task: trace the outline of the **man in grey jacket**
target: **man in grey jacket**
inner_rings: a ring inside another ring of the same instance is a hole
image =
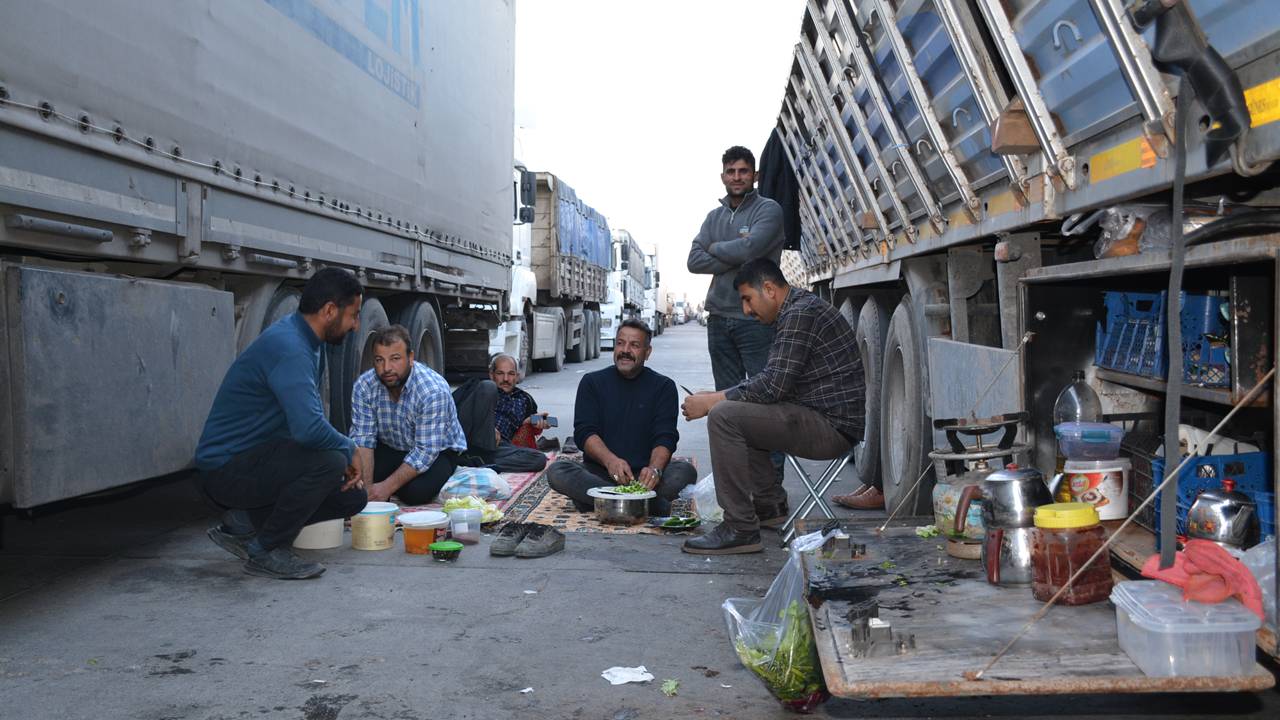
[[[744,314],[737,289],[733,284],[734,277],[742,265],[757,258],[767,258],[778,264],[784,242],[782,227],[783,214],[780,206],[773,200],[760,196],[754,188],[756,173],[754,154],[746,147],[734,146],[723,153],[721,178],[727,193],[718,207],[709,213],[692,244],[687,263],[689,272],[713,275],[704,306],[709,312],[707,327],[708,344],[716,390],[724,390],[759,372],[764,368],[773,338],[772,328]]]

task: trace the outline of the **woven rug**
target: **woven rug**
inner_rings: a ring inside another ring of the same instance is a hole
[[[592,532],[618,534],[692,534],[701,531],[697,529],[685,531],[665,531],[643,523],[629,526],[600,523],[592,513],[579,512],[568,497],[550,489],[543,472],[519,494],[514,494],[505,509],[505,522],[536,522],[552,526],[566,533],[579,533]],[[694,509],[690,500],[678,499],[672,503],[672,515],[694,515]],[[691,458],[681,458],[691,462]]]

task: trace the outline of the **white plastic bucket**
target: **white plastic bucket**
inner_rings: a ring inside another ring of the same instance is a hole
[[[342,518],[324,521],[305,526],[293,542],[293,547],[301,549],[320,550],[337,548],[342,545],[344,523]]]
[[[1129,513],[1128,491],[1130,480],[1131,465],[1129,459],[1121,458],[1112,460],[1083,461],[1071,460],[1066,461],[1061,482],[1065,483],[1070,493],[1072,501],[1089,503],[1095,507],[1101,520],[1125,519]]]
[[[394,543],[395,517],[399,508],[396,504],[388,502],[369,502],[359,514],[352,518],[352,548],[359,550],[383,550],[391,548]]]

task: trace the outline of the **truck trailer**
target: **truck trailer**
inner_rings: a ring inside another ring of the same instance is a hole
[[[623,229],[613,231],[612,242],[612,269],[608,276],[608,299],[601,309],[601,329],[599,338],[600,348],[612,350],[617,329],[624,320],[642,317],[645,301],[645,276],[644,253],[629,231]]]
[[[181,3],[48,1],[0,6],[0,281],[5,299],[0,505],[28,508],[187,469],[215,391],[232,359],[265,328],[297,308],[301,284],[322,266],[353,271],[365,287],[360,330],[326,354],[324,397],[333,426],[348,431],[352,380],[371,363],[367,337],[392,321],[409,328],[417,358],[438,370],[484,362],[489,329],[500,320],[511,277],[510,178],[513,139],[514,8],[501,0],[460,3],[324,0],[195,0]]]
[[[1055,399],[1079,371],[1100,398],[1104,414],[1126,429],[1125,447],[1135,466],[1129,507],[1136,507],[1178,462],[1178,423],[1210,428],[1240,405],[1225,438],[1251,442],[1265,453],[1254,480],[1260,509],[1280,488],[1274,460],[1280,403],[1268,373],[1275,363],[1280,184],[1280,15],[1269,0],[1141,0],[1127,7],[1119,0],[808,0],[773,135],[795,175],[805,280],[851,320],[866,376],[865,437],[854,453],[854,479],[882,485],[887,509],[901,516],[929,515],[934,482],[975,467],[945,458],[952,452],[1014,457],[1050,475],[1060,462],[1052,418]],[[1193,491],[1181,477],[1177,492],[1165,492],[1125,537],[1116,558],[1132,567],[1159,548],[1172,554],[1179,495]],[[1003,422],[1017,431],[1006,445],[981,447],[974,426]],[[916,694],[949,694],[944,685],[897,676]],[[1258,643],[1276,656],[1275,628],[1265,626]],[[1053,681],[1034,692],[1066,692],[1084,686]],[[1273,502],[1263,510],[1264,527],[1279,522]]]

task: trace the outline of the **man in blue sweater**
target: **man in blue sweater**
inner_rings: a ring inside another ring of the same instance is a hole
[[[318,271],[304,286],[297,311],[269,327],[233,362],[217,392],[197,448],[195,460],[204,492],[226,511],[220,524],[207,531],[212,541],[243,560],[246,573],[280,579],[300,579],[320,575],[325,567],[298,557],[290,546],[304,525],[357,514],[368,502],[359,471],[352,465],[353,441],[328,424],[320,397],[321,357],[325,343],[336,345],[358,327],[363,288],[352,274],[334,267]]]
[[[547,469],[547,480],[551,488],[571,498],[580,512],[593,511],[595,501],[586,493],[594,487],[638,483],[659,494],[650,504],[651,514],[668,514],[670,502],[683,488],[696,480],[696,470],[687,462],[671,459],[679,438],[677,428],[677,391],[672,380],[644,366],[652,351],[650,329],[641,322],[633,319],[622,323],[617,332],[614,347],[614,366],[584,375],[577,390],[574,417],[574,440],[585,453],[584,462],[558,460]]]

